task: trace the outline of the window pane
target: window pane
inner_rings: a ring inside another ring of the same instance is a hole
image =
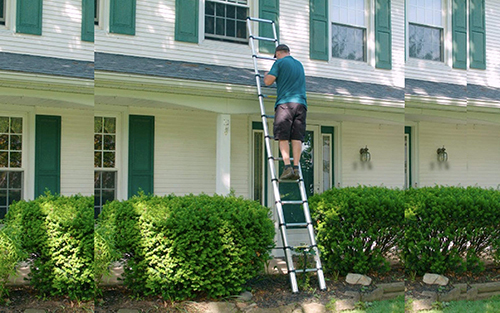
[[[0,152],[0,167],[8,167],[9,163],[8,165],[8,152]]]
[[[214,21],[215,19],[212,17],[205,17],[205,33],[210,34],[215,34]]]
[[[442,29],[409,24],[409,56],[415,58],[423,59],[427,60],[440,61],[442,60],[441,53],[441,48],[442,44],[441,35]]]
[[[215,15],[215,4],[213,2],[207,1],[205,3],[205,14],[208,15]]]
[[[115,191],[103,190],[101,194],[102,194],[102,205],[106,204],[107,202],[112,201],[115,199]]]
[[[22,133],[22,118],[11,118],[11,133],[20,134]]]
[[[238,7],[237,10],[237,19],[244,20],[246,19],[247,15],[247,9],[242,7]]]
[[[226,20],[226,35],[231,37],[235,37],[236,35],[236,21],[234,20]]]
[[[0,188],[7,188],[7,183],[8,173],[6,172],[0,172]]]
[[[22,172],[10,172],[9,175],[9,188],[13,188],[20,189],[22,188]]]
[[[13,203],[14,201],[17,202],[21,200],[21,191],[19,190],[12,190],[10,191],[9,192],[9,200],[8,198],[9,205]]]
[[[104,135],[104,150],[115,150],[115,135]]]
[[[230,18],[235,18],[236,16],[236,11],[237,7],[231,6],[227,6],[226,11],[227,9],[227,17]]]
[[[103,149],[102,140],[102,135],[94,135],[94,149],[97,150],[101,150]]]
[[[331,169],[331,146],[330,141],[331,137],[329,136],[323,136],[323,191],[325,191],[331,188],[331,184],[330,183],[331,177],[330,173]]]
[[[101,174],[102,172],[95,171],[94,174],[94,187],[95,189],[100,188],[101,188]]]
[[[338,58],[360,61],[364,61],[364,33],[364,29],[338,25],[332,24],[332,56]]]
[[[102,152],[95,152],[94,155],[94,167],[98,168],[102,167]]]
[[[410,1],[408,8],[408,18],[410,22],[435,26],[442,26],[442,0],[420,0],[416,1]]]
[[[215,15],[218,17],[225,17],[225,7],[226,5],[218,3],[216,5]]]
[[[102,175],[102,188],[111,189],[115,188],[115,179],[116,173],[114,172],[103,172]]]
[[[246,38],[247,36],[247,31],[245,22],[237,22],[237,37],[240,38]]]
[[[104,118],[104,133],[109,134],[114,134],[116,131],[116,119],[114,118]]]
[[[246,18],[248,14],[248,8],[234,5],[230,3],[246,4],[246,1],[238,1],[234,0],[223,3],[206,0],[205,11],[205,32],[206,38],[224,41],[228,41],[245,42],[247,38],[246,23]]]
[[[95,117],[94,120],[94,124],[95,128],[94,132],[97,133],[102,133],[103,124],[102,121],[102,117]]]
[[[0,135],[0,150],[8,150],[9,145],[8,144],[9,135],[5,134],[4,135]]]
[[[216,18],[216,35],[221,35],[221,36],[225,35],[225,29],[224,31],[225,25],[225,20],[222,18]]]
[[[113,152],[104,152],[104,157],[103,166],[101,167],[108,168],[114,168],[115,164],[115,153]]]
[[[7,190],[0,190],[0,206],[7,206]]]
[[[22,166],[22,153],[20,152],[11,152],[10,155],[10,167],[15,168],[21,168]]]
[[[22,149],[22,136],[20,135],[11,135],[10,138],[10,150],[19,151],[23,150]]]
[[[9,118],[7,117],[0,117],[0,133],[8,133],[9,131]]]

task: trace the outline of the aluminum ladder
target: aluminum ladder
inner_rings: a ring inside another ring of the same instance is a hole
[[[275,58],[257,55],[254,40],[273,42],[278,46],[278,42],[275,21],[258,18],[247,17],[247,26],[255,73],[255,76],[265,141],[265,144],[273,189],[276,209],[277,213],[287,267],[290,278],[291,286],[294,293],[298,293],[297,273],[317,272],[320,290],[326,290],[326,285],[323,271],[321,263],[319,250],[316,244],[314,230],[311,218],[306,191],[301,168],[299,164],[299,180],[287,182],[298,183],[301,196],[301,200],[281,200],[279,188],[279,182],[276,174],[274,161],[282,161],[282,158],[277,158],[273,157],[270,140],[274,138],[269,135],[268,125],[267,120],[275,117],[265,113],[264,100],[265,95],[262,92],[261,79],[265,76],[259,73],[257,59],[276,60]],[[307,229],[310,245],[306,247],[313,250],[316,267],[305,269],[295,269],[292,258],[292,254],[295,249],[306,248],[302,246],[293,247],[288,244],[287,231],[289,227]],[[286,223],[284,216],[283,206],[298,204],[302,205],[306,222],[304,223]],[[274,38],[254,36],[252,32],[252,23],[260,23],[271,24],[273,32]]]

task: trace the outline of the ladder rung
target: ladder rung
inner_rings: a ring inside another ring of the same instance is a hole
[[[265,115],[260,116],[262,117],[266,116],[265,117],[270,119],[274,119],[276,117],[273,115],[269,115],[263,114]]]
[[[289,227],[301,227],[306,228],[308,225],[308,223],[287,223],[284,225],[288,228]]]
[[[319,270],[320,269],[314,268],[308,268],[310,269],[305,269],[305,272],[315,272]],[[294,269],[293,271],[297,273],[303,273],[304,271],[304,269]]]
[[[259,74],[255,74],[255,76],[262,78],[264,78],[265,75]]]
[[[277,60],[276,58],[264,56],[256,55],[251,56],[254,57],[258,59],[273,60],[273,61]]]
[[[272,24],[274,23],[274,21],[265,19],[258,18],[248,17],[246,18],[251,21],[260,22]]]
[[[274,136],[270,136],[268,135],[263,137],[266,137],[264,138],[274,139]]]
[[[273,42],[278,42],[278,40],[274,38],[264,37],[256,36],[252,35],[248,37],[255,40],[259,40]]]
[[[306,201],[298,200],[282,200],[281,203],[284,204],[302,204]]]
[[[272,158],[276,161],[283,161],[283,158],[281,157],[277,157],[279,158]],[[291,159],[290,157],[290,161],[293,161],[294,160],[293,156]]]

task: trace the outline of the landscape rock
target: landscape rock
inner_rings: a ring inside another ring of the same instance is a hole
[[[446,277],[442,275],[436,274],[426,273],[423,278],[423,282],[430,285],[436,284],[441,286],[445,286],[449,283],[449,279]]]
[[[372,280],[370,277],[363,275],[359,274],[349,273],[346,277],[346,282],[350,284],[360,284],[364,286],[368,286],[371,284]]]
[[[422,295],[428,297],[430,299],[432,303],[437,301],[438,297],[437,292],[431,291],[424,291],[423,290]]]
[[[120,309],[116,312],[119,313],[140,313],[140,311],[136,309]]]
[[[326,308],[323,304],[317,303],[306,303],[301,305],[304,313],[326,313]]]
[[[478,294],[478,289],[476,288],[472,288],[467,291],[467,300],[475,300],[477,298]]]
[[[352,299],[345,299],[343,300],[337,300],[335,303],[335,308],[337,312],[349,310],[353,310],[355,309],[355,305],[357,302]]]
[[[207,313],[233,313],[238,312],[238,310],[235,305],[235,304],[227,302],[209,302],[205,311]]]
[[[383,289],[384,292],[387,293],[391,293],[403,291],[405,290],[405,287],[404,282],[393,282],[395,283],[391,283],[377,284],[377,287]]]
[[[413,303],[413,311],[415,312],[425,310],[431,310],[432,308],[432,306],[435,301],[431,301],[431,299],[421,299],[417,300],[414,300]]]
[[[379,287],[369,293],[364,294],[366,293],[361,294],[361,300],[367,302],[371,302],[379,300],[384,296],[384,289]]]
[[[439,301],[443,302],[447,302],[456,300],[460,297],[461,293],[461,289],[456,287],[446,293],[440,294],[438,296]]]
[[[248,302],[252,300],[253,296],[251,292],[247,291],[246,291],[237,296],[236,300],[239,301],[244,302]]]
[[[353,299],[356,302],[360,301],[361,297],[361,293],[357,291],[348,291],[344,292],[344,295],[349,297]]]
[[[47,311],[40,309],[28,309],[24,310],[24,313],[44,313]]]

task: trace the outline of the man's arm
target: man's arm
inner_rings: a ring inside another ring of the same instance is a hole
[[[270,85],[274,83],[276,79],[277,78],[273,75],[267,74],[264,77],[264,81],[265,85],[269,86]]]

